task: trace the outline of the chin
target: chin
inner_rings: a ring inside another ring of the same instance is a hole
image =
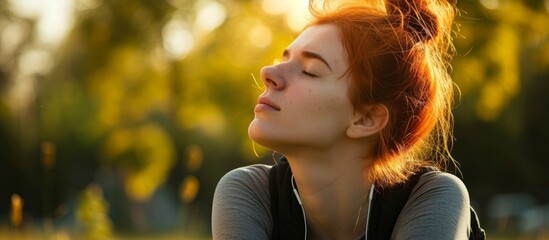
[[[257,120],[255,120],[251,122],[248,128],[248,136],[255,142],[261,145],[266,147],[268,146],[265,146],[265,142],[268,142],[268,138],[265,133],[265,131],[258,125],[260,124],[255,121]]]
[[[275,146],[279,145],[276,140],[275,134],[268,131],[268,128],[266,128],[259,123],[255,120],[250,123],[250,124],[248,128],[248,135],[253,141],[262,146],[268,148],[272,150],[277,151],[278,148]]]

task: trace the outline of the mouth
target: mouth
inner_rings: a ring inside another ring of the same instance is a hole
[[[257,103],[259,105],[265,105],[277,111],[280,111],[280,107],[275,104],[269,99],[266,97],[259,97]]]

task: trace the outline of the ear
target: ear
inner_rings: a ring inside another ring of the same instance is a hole
[[[386,106],[382,104],[368,104],[361,109],[357,109],[354,114],[352,121],[347,129],[346,133],[348,137],[353,138],[361,138],[371,136],[379,132],[385,128],[388,122],[389,118],[389,112]]]

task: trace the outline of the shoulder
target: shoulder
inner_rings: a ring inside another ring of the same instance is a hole
[[[214,196],[214,199],[222,197],[222,201],[228,198],[236,198],[240,199],[244,196],[254,197],[256,199],[263,202],[268,202],[269,196],[269,171],[271,166],[260,164],[256,164],[232,170],[223,176],[218,183]]]
[[[261,164],[257,164],[239,168],[232,170],[224,175],[220,180],[216,188],[216,194],[228,192],[227,194],[244,191],[249,192],[254,192],[259,195],[263,195],[266,193],[268,197],[269,175],[269,171],[272,166],[265,165]]]
[[[214,195],[212,210],[212,232],[215,239],[233,239],[233,237],[243,239],[264,239],[271,235],[270,229],[272,225],[270,211],[269,176],[269,171],[271,166],[258,164],[234,169],[223,176],[218,183]]]
[[[223,176],[219,182],[219,184],[234,183],[246,183],[242,181],[257,180],[263,181],[264,180],[268,181],[269,170],[273,166],[261,164],[254,164],[256,165],[251,165],[234,169],[230,171]]]
[[[421,176],[418,182],[412,191],[411,198],[415,195],[427,193],[436,196],[440,196],[441,198],[445,198],[456,197],[464,201],[464,203],[469,204],[468,200],[469,198],[467,189],[465,185],[459,178],[452,174],[444,172],[436,171],[432,171],[426,173]]]
[[[397,221],[393,235],[396,239],[422,239],[432,237],[442,239],[467,239],[468,231],[470,220],[470,212],[469,197],[467,189],[462,181],[454,175],[448,173],[436,171],[432,171],[422,175],[412,191]]]

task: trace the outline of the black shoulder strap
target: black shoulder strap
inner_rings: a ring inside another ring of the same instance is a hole
[[[279,234],[278,211],[278,184],[277,179],[278,181],[277,173],[278,165],[273,165],[269,171],[269,185],[270,199],[270,203],[272,223],[273,228],[272,231],[272,238],[270,239],[280,239]]]
[[[421,175],[427,172],[436,170],[433,168],[427,167],[410,177],[408,181],[388,188],[381,188],[376,186],[371,204],[372,204],[368,226],[368,239],[390,239],[397,219],[405,204],[412,190],[418,181]]]
[[[282,239],[287,240],[300,239],[304,239],[305,228],[303,220],[303,215],[301,207],[293,194],[291,184],[291,179],[292,173],[286,158],[281,158],[278,162],[278,164],[272,167],[269,172],[269,186],[271,205],[271,213],[273,224],[273,234],[272,239]]]
[[[484,230],[484,229],[481,228],[479,220],[477,215],[473,207],[470,207],[471,223],[470,222],[471,231],[469,235],[469,239],[472,240],[485,240],[486,238],[486,234]]]

